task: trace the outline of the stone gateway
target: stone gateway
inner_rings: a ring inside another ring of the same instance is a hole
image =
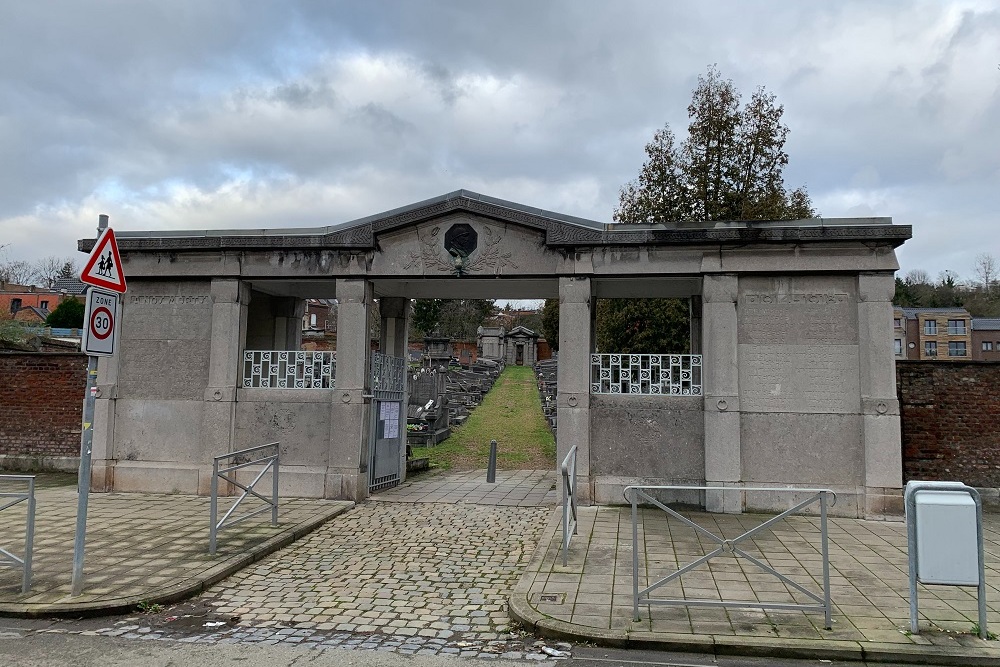
[[[464,191],[457,192],[337,226],[305,229],[122,232],[117,239],[130,290],[123,304],[119,355],[100,360],[93,457],[94,490],[209,492],[212,457],[267,442],[281,441],[283,494],[360,500],[381,484],[405,477],[405,448],[393,445],[406,433],[408,300],[416,298],[560,299],[556,410],[559,459],[576,444],[580,493],[590,502],[620,502],[626,484],[831,487],[838,495],[835,513],[874,517],[901,512],[901,450],[891,329],[896,248],[911,237],[911,229],[883,218],[619,225],[574,218]],[[691,305],[691,354],[627,355],[594,348],[593,317],[595,298],[682,297]],[[307,299],[337,299],[337,353],[300,351],[303,302]],[[715,511],[785,508],[786,498],[724,492],[683,497]],[[509,364],[534,362],[532,331],[506,352]],[[369,317],[377,300],[381,317],[379,353],[371,352]]]

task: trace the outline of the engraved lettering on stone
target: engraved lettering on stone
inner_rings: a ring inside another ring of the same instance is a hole
[[[199,305],[208,303],[209,297],[205,295],[149,295],[145,296],[133,295],[129,297],[132,304],[155,305]]]
[[[800,411],[813,412],[848,412],[855,408],[849,375],[857,373],[857,350],[855,346],[832,346],[827,349],[812,347],[790,350],[772,350],[759,346],[742,346],[741,359],[744,369],[742,404],[744,410],[770,412]]]

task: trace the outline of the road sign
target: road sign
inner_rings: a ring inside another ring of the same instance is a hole
[[[116,351],[118,334],[119,295],[111,292],[90,288],[87,293],[87,300],[84,321],[84,328],[81,345],[81,350],[85,353],[92,356],[109,356],[114,355]]]
[[[127,288],[115,237],[112,228],[107,228],[98,239],[90,256],[81,274],[81,281],[87,284],[114,292],[125,293]]]

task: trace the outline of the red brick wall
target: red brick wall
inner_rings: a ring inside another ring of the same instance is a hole
[[[0,454],[28,456],[79,456],[82,406],[86,384],[87,356],[79,353],[50,353],[0,352]]]
[[[1000,363],[981,362],[897,361],[897,388],[901,410],[904,480],[935,480],[960,481],[975,487],[1000,488]]]

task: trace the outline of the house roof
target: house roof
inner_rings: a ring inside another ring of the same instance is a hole
[[[528,328],[522,325],[518,325],[505,334],[509,337],[518,335],[518,334],[536,338],[539,337],[539,334]]]
[[[38,319],[43,322],[46,321],[50,313],[47,309],[45,309],[33,306],[26,306],[19,309],[14,317],[19,320],[30,319],[29,317],[25,317],[20,314],[24,313],[31,313]]]
[[[64,289],[68,294],[72,294],[76,295],[83,294],[87,286],[77,278],[59,278],[55,283],[52,289],[57,292],[62,292]]]
[[[937,308],[922,308],[896,307],[902,311],[907,319],[916,319],[919,314],[937,313],[944,314],[961,314],[969,317],[969,312],[965,309],[961,307]]]
[[[1000,318],[972,318],[972,330],[993,331],[1000,331]]]
[[[459,212],[463,212],[505,223],[511,223],[544,231],[546,245],[559,247],[640,245],[644,244],[769,243],[850,241],[885,242],[897,247],[913,235],[909,225],[893,225],[890,218],[818,218],[790,221],[737,221],[671,222],[627,225],[601,222],[557,213],[463,190],[444,195],[337,225],[312,228],[144,231],[122,231],[115,235],[122,252],[144,252],[222,249],[370,249],[376,247],[376,235]],[[96,242],[93,238],[78,240],[78,250],[89,252]]]

